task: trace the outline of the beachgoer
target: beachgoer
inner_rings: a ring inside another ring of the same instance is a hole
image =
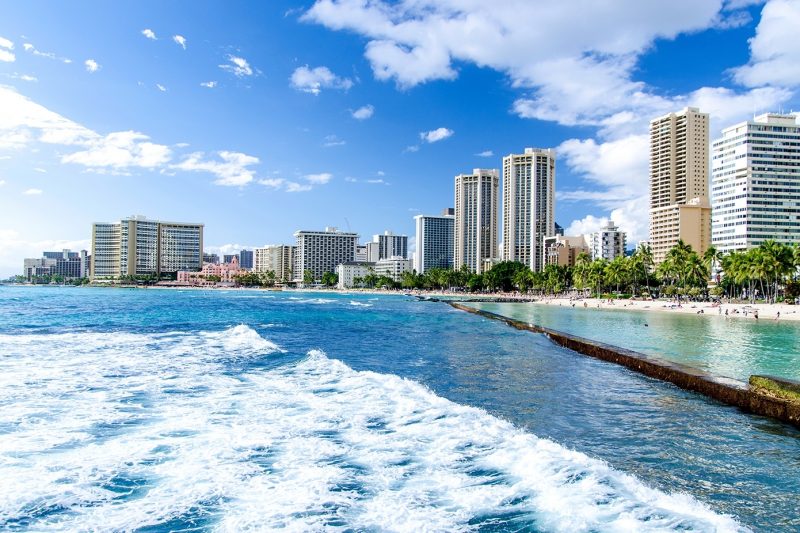
[[[780,312],[778,311],[774,319],[774,320],[778,320],[780,317]]]
[[[754,317],[757,321],[758,319],[758,310],[755,310],[754,313]]]

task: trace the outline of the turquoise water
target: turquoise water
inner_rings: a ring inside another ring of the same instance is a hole
[[[287,529],[293,531],[731,531],[743,530],[796,531],[800,526],[800,432],[556,346],[544,337],[434,303],[418,302],[409,298],[253,291],[179,291],[0,287],[0,529],[27,531],[227,531]]]
[[[564,332],[630,349],[705,370],[715,375],[729,377],[745,381],[753,374],[764,374],[800,380],[800,322],[746,319],[721,316],[708,311],[702,316],[658,311],[636,311],[620,309],[583,308],[579,302],[574,309],[566,304],[541,305],[526,303],[469,303],[474,307]]]

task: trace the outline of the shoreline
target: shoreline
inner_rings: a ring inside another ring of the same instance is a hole
[[[788,321],[793,322],[800,321],[800,306],[785,304],[772,304],[760,303],[752,304],[744,302],[736,303],[686,302],[679,303],[674,301],[656,300],[611,300],[592,298],[579,299],[561,298],[547,298],[531,302],[537,305],[582,307],[589,309],[622,310],[645,312],[680,313],[685,314],[764,321]]]
[[[765,394],[736,379],[719,376],[657,356],[653,356],[627,349],[510,318],[493,312],[476,309],[456,302],[448,302],[450,306],[461,311],[492,320],[496,320],[516,329],[542,334],[556,344],[579,354],[619,365],[649,377],[673,384],[682,389],[695,392],[750,413],[776,419],[800,429],[800,402],[792,401],[769,394]],[[791,382],[794,386],[800,384]]]

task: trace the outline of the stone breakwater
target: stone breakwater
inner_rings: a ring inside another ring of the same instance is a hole
[[[743,382],[734,379],[712,375],[697,369],[652,356],[557,331],[534,324],[508,318],[498,314],[473,308],[456,302],[447,302],[454,308],[488,318],[501,321],[514,328],[543,334],[559,345],[585,355],[624,366],[647,376],[671,383],[683,389],[700,393],[724,403],[754,414],[771,417],[800,428],[800,403],[770,396],[753,389]]]

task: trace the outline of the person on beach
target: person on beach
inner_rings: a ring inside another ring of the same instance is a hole
[[[774,319],[775,320],[777,321],[780,317],[780,311],[778,311]]]
[[[758,319],[758,310],[755,310],[754,313],[754,317],[757,321]]]

